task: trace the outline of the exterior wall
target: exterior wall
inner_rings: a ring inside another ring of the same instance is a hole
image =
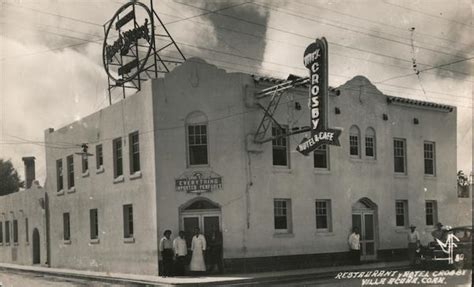
[[[409,200],[409,222],[417,225],[424,242],[430,240],[433,227],[425,225],[425,200],[438,200],[438,219],[446,225],[472,224],[468,216],[469,200],[456,198],[456,112],[443,112],[417,108],[413,105],[403,107],[387,103],[386,97],[363,77],[358,76],[340,87],[341,96],[329,96],[329,126],[343,128],[340,147],[330,146],[330,171],[319,171],[313,167],[313,156],[306,157],[296,152],[296,145],[301,142],[303,134],[289,139],[290,168],[273,167],[271,142],[263,144],[263,153],[251,155],[252,166],[251,211],[251,226],[248,232],[248,257],[262,256],[340,252],[348,251],[347,239],[352,223],[352,205],[362,198],[370,198],[378,207],[378,232],[377,249],[389,249],[406,248],[406,228],[395,227],[395,200]],[[308,97],[295,91],[292,97],[300,102],[303,107],[302,111],[296,111],[293,104],[280,106],[275,116],[278,122],[291,126],[307,126],[309,122],[309,111],[305,108]],[[291,198],[293,233],[280,235],[275,234],[273,227],[273,198]],[[315,220],[315,199],[331,199],[333,232],[317,232]],[[407,175],[394,175],[393,137],[405,138],[407,147]],[[424,176],[423,145],[424,140],[436,142],[436,177]],[[362,156],[359,160],[349,156],[349,128],[355,124],[360,128]],[[376,130],[376,160],[364,157],[364,133],[369,126]],[[388,122],[381,119],[384,113],[388,115]],[[419,125],[412,124],[415,117],[419,119]],[[337,106],[341,114],[334,114]],[[256,131],[257,121],[251,130]]]
[[[147,82],[141,92],[58,130],[54,131],[46,130],[45,135],[46,142],[51,145],[77,145],[77,148],[62,148],[46,147],[48,185],[51,201],[51,250],[52,254],[51,267],[58,267],[129,273],[158,274],[157,238],[153,235],[156,229],[155,212],[155,197],[153,129],[151,98]],[[129,166],[129,133],[139,131],[139,140],[141,171],[138,178],[133,179]],[[123,181],[114,183],[114,173],[112,140],[122,136],[123,174]],[[124,239],[123,204],[133,204],[134,239],[131,243]],[[98,208],[99,242],[90,241],[90,218],[89,209]],[[66,156],[74,154],[75,191],[67,190]],[[82,174],[81,156],[74,153],[79,152],[81,143],[89,143],[89,153],[93,154],[89,159],[89,174]],[[65,190],[57,192],[56,162],[59,158],[63,160]],[[63,215],[66,211],[70,213],[71,241],[63,241]],[[103,144],[103,171],[97,170],[96,165],[95,148],[97,144]]]
[[[425,200],[438,200],[438,220],[447,225],[471,224],[463,214],[451,210],[469,210],[468,201],[456,197],[456,111],[448,112],[420,108],[414,105],[404,106],[387,103],[387,98],[364,77],[358,76],[339,88],[342,92],[340,96],[329,96],[329,126],[342,128],[341,147],[330,147],[330,169],[321,171],[313,168],[313,155],[306,157],[296,152],[296,145],[303,139],[303,134],[289,138],[290,168],[273,167],[271,141],[258,146],[247,141],[247,136],[255,133],[263,114],[255,105],[255,98],[249,97],[249,91],[259,90],[269,85],[265,83],[255,84],[249,74],[229,74],[199,60],[193,60],[179,67],[162,79],[154,82],[153,91],[156,151],[157,208],[158,236],[166,229],[171,229],[175,236],[181,228],[179,207],[197,196],[205,197],[221,205],[224,242],[224,257],[228,259],[305,254],[347,252],[347,235],[352,225],[352,206],[361,198],[368,198],[377,206],[376,225],[376,250],[405,249],[407,228],[395,227],[395,200],[408,200],[409,224],[416,224],[424,242],[430,240],[433,227],[425,225]],[[187,167],[185,120],[193,111],[201,111],[208,117],[210,166],[195,168]],[[188,170],[211,170],[223,176],[224,189],[198,195],[175,191],[175,179]],[[278,121],[289,126],[308,126],[310,112],[306,109],[307,89],[295,89],[282,99],[275,115]],[[292,207],[292,232],[288,234],[275,234],[273,202],[274,198],[290,198]],[[317,232],[315,225],[315,199],[330,199],[332,207],[332,232]],[[407,146],[407,175],[394,174],[393,141],[395,137],[405,138]],[[424,140],[436,142],[436,176],[424,176],[423,145]],[[355,124],[360,128],[361,158],[350,158],[349,153],[349,128]],[[376,131],[376,160],[364,157],[364,138],[368,126]],[[303,109],[295,111],[293,100],[299,101]],[[342,111],[339,115],[334,112],[336,106]],[[418,118],[420,124],[414,125],[413,118]],[[388,114],[388,121],[383,121],[383,114]],[[269,99],[261,100],[265,106]]]
[[[39,232],[40,248],[40,261],[42,265],[46,265],[47,257],[45,213],[40,203],[45,197],[45,190],[37,185],[33,184],[31,188],[0,197],[0,220],[3,224],[3,242],[0,246],[0,262],[28,265],[33,265],[33,232],[36,228]],[[18,243],[13,243],[13,230],[12,223],[15,218],[18,222]],[[6,220],[10,221],[10,243],[6,244],[5,223]],[[28,232],[26,229],[25,217],[28,219]],[[27,239],[27,231],[28,233],[28,242]]]
[[[183,227],[180,218],[180,208],[195,199],[206,198],[220,206],[225,258],[229,261],[257,257],[318,254],[323,261],[335,254],[342,259],[348,250],[347,239],[352,223],[352,206],[362,198],[368,198],[377,206],[376,227],[376,249],[383,251],[406,248],[406,229],[395,226],[395,200],[408,200],[409,223],[416,224],[425,244],[429,240],[432,227],[425,224],[425,200],[438,200],[438,219],[446,225],[472,224],[469,218],[470,199],[457,198],[456,183],[456,111],[446,112],[392,103],[365,78],[359,75],[340,87],[341,95],[329,98],[329,127],[343,128],[340,147],[330,147],[329,171],[313,168],[313,155],[306,157],[295,151],[304,134],[289,137],[289,167],[273,167],[272,162],[272,143],[256,144],[251,141],[263,115],[253,92],[272,85],[263,81],[257,82],[249,75],[226,72],[199,59],[191,59],[162,78],[146,82],[141,92],[58,130],[45,130],[47,178],[46,190],[49,196],[51,266],[113,272],[158,274],[158,240],[166,229],[171,229],[174,238]],[[207,117],[209,165],[189,168],[187,160],[186,120],[195,112],[201,112]],[[5,218],[20,216],[19,209],[27,216],[31,210],[30,230],[38,225],[43,245],[45,226],[37,215],[42,212],[35,204],[44,193],[33,189],[29,193],[23,192],[0,198],[0,206]],[[284,95],[274,116],[281,123],[293,127],[308,126],[307,89],[297,87]],[[213,172],[222,176],[223,189],[199,194],[176,191],[175,180],[185,173],[194,171]],[[274,211],[273,202],[275,198],[291,198],[291,233],[277,235],[274,230]],[[315,199],[331,199],[332,231],[316,232]],[[394,174],[393,137],[407,139],[407,175]],[[130,175],[128,134],[139,130],[141,173]],[[124,181],[113,182],[112,140],[122,136]],[[423,145],[424,140],[436,142],[436,176],[424,176]],[[133,204],[134,242],[124,241],[122,208],[123,204]],[[349,154],[349,128],[356,124],[360,130],[361,158],[351,158]],[[376,159],[369,159],[364,156],[364,138],[368,126],[376,131]],[[89,211],[97,207],[99,214],[99,242],[90,240]],[[74,153],[75,189],[67,190],[66,157]],[[89,143],[89,174],[82,174],[80,148],[81,143]],[[59,158],[63,160],[65,190],[58,191],[56,180],[56,162]],[[29,265],[27,246],[22,245],[22,223],[20,219],[20,243],[18,247],[18,262]],[[71,242],[63,241],[63,215],[70,212]],[[96,168],[95,148],[98,143],[103,145],[104,170]],[[10,261],[12,247],[0,246],[1,261]],[[303,109],[296,110],[294,101],[298,101]],[[420,120],[418,125],[413,124],[413,118]],[[265,106],[269,99],[259,100]],[[340,115],[334,112],[336,107],[340,109]],[[383,114],[388,115],[388,121],[383,120]]]
[[[244,85],[253,85],[251,78],[238,73],[228,73],[199,59],[193,59],[178,67],[163,78],[153,82],[153,96],[154,118],[156,130],[155,136],[157,195],[157,208],[158,236],[162,237],[164,230],[168,229],[172,230],[173,236],[177,236],[179,230],[183,228],[180,222],[179,207],[193,199],[200,196],[207,198],[221,206],[221,220],[226,257],[239,255],[245,248],[246,219],[245,215],[246,201],[244,197],[247,179],[246,174],[245,134],[243,113],[247,112],[244,105]],[[185,121],[188,115],[199,110],[207,116],[209,135],[209,166],[188,167],[187,160]],[[194,193],[175,192],[175,179],[187,171],[212,171],[222,176],[223,184],[223,189],[199,195]]]

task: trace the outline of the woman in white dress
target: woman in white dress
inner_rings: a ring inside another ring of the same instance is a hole
[[[191,248],[192,252],[192,256],[190,264],[190,271],[195,272],[205,272],[206,270],[206,266],[204,260],[204,253],[206,249],[206,240],[204,236],[205,235],[200,234],[200,230],[197,226],[194,230],[194,236],[193,236]]]

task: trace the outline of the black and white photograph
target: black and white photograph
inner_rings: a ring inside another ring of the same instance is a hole
[[[474,173],[473,150],[473,76],[474,67],[473,2],[467,0],[0,0],[0,287],[165,286],[472,286],[473,198]]]

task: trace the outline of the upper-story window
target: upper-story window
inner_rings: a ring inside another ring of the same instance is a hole
[[[139,139],[139,135],[138,131],[134,132],[129,135],[129,141],[130,157],[129,155],[130,161],[130,173],[132,174],[136,172],[140,171],[140,158]]]
[[[398,138],[394,139],[394,172],[397,173],[402,173],[406,174],[406,140],[404,139],[396,139]]]
[[[203,165],[209,165],[208,152],[208,130],[207,117],[203,113],[199,112],[194,112],[189,115],[186,120],[187,146],[188,166]]]
[[[281,128],[277,126],[272,126],[272,137],[278,137],[272,140],[272,148],[273,166],[284,166],[288,167],[289,163],[288,156],[289,158],[288,138],[286,137],[287,131],[287,127],[283,127]]]
[[[369,158],[375,159],[376,155],[376,136],[374,128],[368,127],[365,134],[365,155],[368,159]]]
[[[122,148],[122,140],[121,138],[117,138],[113,140],[113,151],[114,171],[114,178],[116,178],[122,175],[123,175],[123,167]]]
[[[436,168],[435,167],[435,143],[426,141],[424,143],[424,174],[427,175],[435,175]]]
[[[58,159],[56,162],[56,167],[57,185],[57,191],[59,191],[63,190],[64,186],[63,185],[63,164],[62,159]]]
[[[74,187],[75,183],[74,172],[74,160],[73,155],[69,155],[66,159],[67,165],[67,170],[68,178],[67,176],[68,182],[68,188],[70,188]]]
[[[360,157],[360,132],[359,128],[355,125],[352,125],[349,132],[349,139],[350,155],[354,157]]]
[[[314,167],[320,169],[329,169],[329,146],[327,145],[322,145],[320,146],[314,150]]]
[[[103,148],[102,144],[98,144],[97,146],[96,144],[96,169],[100,169],[103,165]]]

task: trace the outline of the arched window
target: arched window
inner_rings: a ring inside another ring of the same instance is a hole
[[[374,128],[368,127],[365,134],[365,153],[366,157],[375,159],[376,155],[376,136]]]
[[[187,148],[187,152],[188,166],[204,165],[208,165],[208,123],[206,115],[203,113],[198,111],[192,113],[187,116],[186,121],[186,130]]]
[[[352,125],[350,129],[349,134],[350,154],[352,156],[356,157],[360,157],[360,132],[359,128],[355,125]]]

